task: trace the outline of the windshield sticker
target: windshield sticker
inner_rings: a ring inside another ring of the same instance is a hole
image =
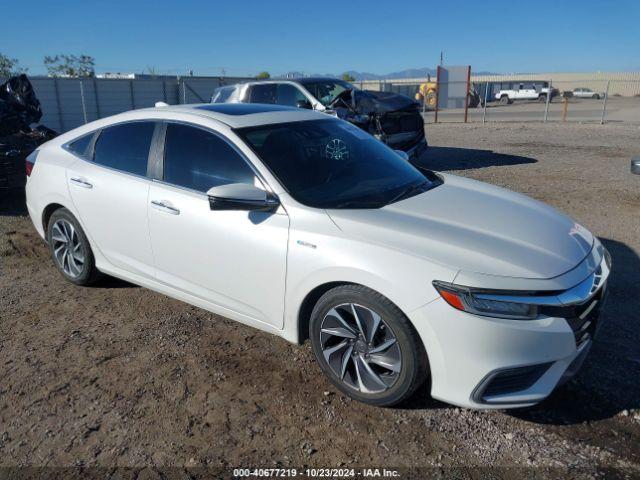
[[[370,138],[369,134],[356,126],[349,123],[344,122],[344,123],[340,122],[339,127],[354,135],[361,140],[366,140]]]
[[[327,159],[334,160],[348,160],[349,156],[349,150],[347,146],[343,140],[336,138],[328,142],[325,148],[325,155]]]

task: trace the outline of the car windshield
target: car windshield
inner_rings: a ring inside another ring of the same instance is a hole
[[[261,126],[239,129],[238,133],[248,144],[277,178],[293,198],[305,205],[317,208],[380,208],[390,203],[421,193],[438,184],[437,177],[430,179],[384,144],[348,122],[334,119],[327,119]]]
[[[304,82],[303,85],[309,92],[325,106],[329,106],[334,99],[340,94],[346,90],[356,90],[356,87],[349,83],[341,80],[319,80],[317,81]]]

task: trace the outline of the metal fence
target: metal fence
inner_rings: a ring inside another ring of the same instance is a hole
[[[495,76],[472,79],[470,87],[478,104],[472,103],[466,114],[464,108],[435,108],[418,95],[425,119],[428,123],[441,122],[497,122],[502,121],[519,122],[534,121],[601,122],[628,122],[640,124],[640,79],[583,78],[566,80],[534,79]],[[151,107],[158,101],[175,104],[208,102],[216,87],[252,80],[245,77],[171,77],[120,79],[30,77],[35,92],[42,105],[43,115],[41,123],[59,132],[64,132],[91,121],[132,109]],[[428,79],[398,80],[355,82],[356,86],[363,89],[395,92],[414,98]],[[558,94],[542,99],[517,99],[509,103],[502,103],[496,96],[501,90],[518,89],[521,84],[539,89],[550,88]],[[592,93],[578,96],[577,89],[589,89]],[[569,91],[573,96],[563,97]]]
[[[248,78],[222,77],[174,77],[119,79],[29,77],[36,94],[41,103],[43,114],[41,123],[61,133],[67,131],[94,120],[133,109],[152,107],[157,101],[163,101],[169,104],[202,103],[209,102],[213,92],[217,87],[249,80]]]
[[[421,93],[420,87],[426,83],[428,79],[412,81],[402,80],[394,81],[356,82],[356,86],[366,89],[399,93],[416,99],[420,102],[425,119],[429,123],[442,122],[525,122],[529,121],[544,122],[623,122],[640,124],[640,80],[628,80],[593,78],[583,78],[576,80],[561,80],[543,79],[529,80],[525,78],[518,80],[472,81],[470,85],[470,102],[465,116],[465,108],[444,108],[440,105],[429,105]],[[500,96],[509,95],[511,91],[514,98],[500,102]],[[551,95],[545,95],[545,91],[550,91]]]

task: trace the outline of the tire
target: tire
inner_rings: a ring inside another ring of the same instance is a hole
[[[424,99],[424,100],[426,108],[431,109],[435,109],[437,102],[437,93],[434,91],[429,91]]]
[[[538,101],[539,102],[541,103],[546,102],[547,98],[548,97],[544,94],[540,95],[539,94]]]
[[[345,285],[331,289],[320,298],[312,311],[309,332],[314,353],[322,371],[341,392],[361,402],[378,406],[392,406],[410,397],[427,379],[429,370],[427,356],[423,343],[407,318],[396,305],[379,293],[360,285]],[[363,325],[359,330],[357,320]],[[379,319],[376,323],[376,313]],[[354,309],[358,317],[353,314]]]
[[[511,103],[511,102],[508,96],[504,95],[500,97],[499,103],[502,105],[506,105]]]
[[[100,278],[101,274],[95,267],[95,259],[88,240],[78,221],[67,208],[61,208],[53,212],[48,222],[46,238],[53,261],[56,267],[66,280],[77,285],[84,286],[93,283]]]
[[[596,99],[596,100],[600,99],[600,96],[598,94],[594,94],[593,96],[592,94],[592,99]]]

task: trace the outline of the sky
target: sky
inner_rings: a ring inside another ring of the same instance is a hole
[[[45,74],[42,57],[59,53],[91,55],[96,59],[96,72],[143,72],[152,67],[157,73],[184,74],[192,69],[196,75],[252,75],[264,70],[279,75],[289,71],[338,74],[350,70],[381,74],[410,68],[435,67],[443,50],[445,65],[472,65],[473,70],[501,73],[623,71],[640,71],[640,0],[522,1],[507,0],[439,1],[363,1],[237,0],[233,2],[188,0],[178,2],[158,1],[48,1],[30,0],[26,5],[11,1],[1,8],[0,53],[16,59],[33,74]]]

